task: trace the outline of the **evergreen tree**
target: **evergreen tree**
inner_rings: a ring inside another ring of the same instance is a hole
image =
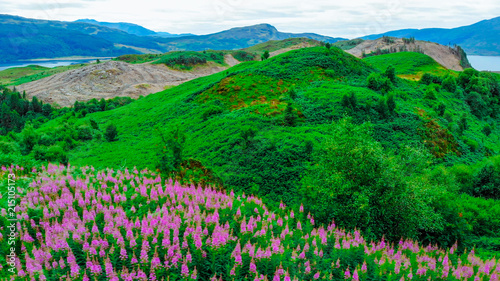
[[[294,111],[293,106],[291,102],[290,101],[287,105],[285,112],[284,118],[284,122],[286,126],[293,127],[296,125],[296,115]]]
[[[262,62],[263,61],[269,58],[270,56],[269,50],[268,52],[266,49],[261,57]]]
[[[393,93],[392,95],[391,93],[387,98],[387,107],[390,114],[393,114],[395,112],[396,106],[396,105]]]

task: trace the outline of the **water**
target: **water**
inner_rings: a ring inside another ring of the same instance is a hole
[[[472,66],[476,69],[480,71],[486,70],[487,71],[500,71],[500,56],[467,56],[468,59]]]
[[[85,59],[63,60],[52,60],[30,61],[19,61],[8,63],[0,63],[0,71],[10,68],[17,67],[24,67],[30,65],[37,65],[50,68],[61,66],[66,66],[76,64],[80,64],[85,63],[94,62],[97,60],[94,58],[92,59]]]

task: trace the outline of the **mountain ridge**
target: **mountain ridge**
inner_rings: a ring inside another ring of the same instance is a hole
[[[303,33],[297,34],[280,32],[273,26],[266,24],[235,28],[212,34],[187,36],[174,38],[165,38],[154,36],[139,36],[117,29],[89,23],[40,20],[8,15],[0,15],[0,50],[3,54],[0,58],[0,62],[6,62],[27,59],[64,57],[71,56],[117,56],[125,54],[150,53],[159,53],[183,50],[200,51],[209,49],[218,50],[231,50],[244,48],[271,40],[275,40],[299,37],[303,37],[332,43],[345,38],[336,38],[310,33]]]
[[[189,33],[179,34],[174,34],[167,32],[157,32],[134,23],[122,22],[104,22],[98,21],[94,19],[80,19],[73,22],[82,22],[87,23],[118,29],[134,35],[141,36],[156,36],[168,38],[173,37],[193,36],[194,34]]]

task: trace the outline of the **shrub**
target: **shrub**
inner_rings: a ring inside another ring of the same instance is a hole
[[[472,190],[471,195],[480,197],[496,199],[500,199],[500,172],[496,169],[492,163],[488,163],[480,169],[474,177],[473,189]]]
[[[396,80],[395,67],[393,66],[388,66],[384,73],[384,77],[385,75],[390,81],[394,83]]]
[[[178,128],[171,129],[164,132],[160,132],[160,149],[157,155],[158,157],[156,168],[160,170],[160,171],[169,175],[172,175],[179,171],[180,166],[184,159],[183,151],[186,138],[185,134]]]
[[[116,126],[112,124],[109,124],[106,128],[104,136],[105,136],[105,138],[108,142],[112,142],[112,141],[116,140],[116,138],[118,134]]]
[[[49,147],[37,145],[33,150],[34,157],[36,160],[52,162],[58,162],[66,165],[68,162],[68,158],[67,154],[61,146],[57,145],[49,146]]]
[[[491,126],[487,124],[483,127],[482,132],[487,136],[489,136],[492,132]]]
[[[377,91],[387,92],[392,88],[392,84],[389,78],[383,76],[378,73],[371,73],[367,78],[367,84],[370,89]]]
[[[37,143],[38,143],[39,137],[32,124],[30,123],[31,124],[27,124],[21,133],[21,151],[23,155],[25,155],[29,154]]]
[[[452,76],[447,76],[443,81],[442,86],[444,90],[449,92],[453,93],[456,91],[457,85],[456,79]]]
[[[86,141],[87,140],[91,140],[92,138],[92,131],[91,127],[87,126],[80,126],[77,131],[78,133],[78,139]]]

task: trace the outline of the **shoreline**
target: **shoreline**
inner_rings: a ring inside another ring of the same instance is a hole
[[[47,61],[58,61],[77,60],[81,60],[104,59],[111,59],[116,57],[92,57],[74,56],[70,56],[72,57],[68,57],[48,58],[44,58],[30,59],[22,60],[23,62],[25,61],[26,62]]]

